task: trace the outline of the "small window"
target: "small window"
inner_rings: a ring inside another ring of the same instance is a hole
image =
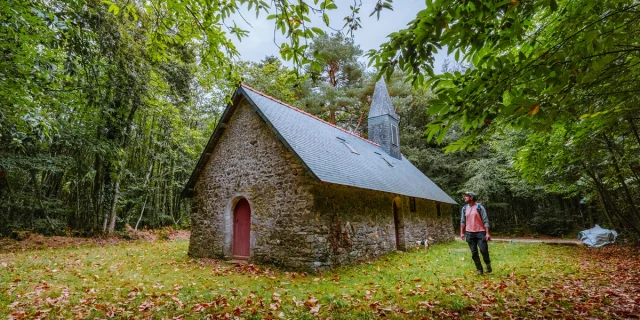
[[[344,139],[339,137],[336,138],[343,143],[352,153],[360,155],[359,154],[359,152],[350,144]]]
[[[410,202],[410,212],[416,212],[416,199],[415,197],[411,197],[409,198]]]
[[[399,145],[398,140],[398,127],[394,125],[391,126],[392,130],[392,144],[397,146]]]
[[[436,203],[436,205],[437,217],[440,218],[441,216],[441,212],[440,203]]]

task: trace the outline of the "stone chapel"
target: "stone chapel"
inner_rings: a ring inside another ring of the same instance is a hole
[[[453,200],[400,153],[399,121],[384,81],[376,83],[368,120],[368,140],[361,137],[244,85],[238,87],[220,119],[183,192],[183,196],[192,198],[192,230],[188,255],[195,257],[234,259],[245,259],[255,263],[268,263],[291,269],[313,272],[374,257],[397,250],[404,250],[416,241],[429,237],[438,242],[454,240],[451,218]]]

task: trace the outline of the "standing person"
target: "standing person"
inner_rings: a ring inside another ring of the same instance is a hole
[[[460,227],[460,237],[467,242],[471,251],[473,260],[479,275],[483,275],[483,267],[479,258],[478,249],[482,255],[484,261],[486,265],[486,273],[492,272],[491,263],[487,243],[491,238],[489,231],[489,222],[485,208],[481,204],[477,203],[477,195],[472,192],[465,192],[463,196],[464,200],[467,204],[462,208]]]

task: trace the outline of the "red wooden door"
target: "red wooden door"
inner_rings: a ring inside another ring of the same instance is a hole
[[[399,209],[395,202],[393,204],[394,224],[395,233],[396,245],[396,249],[399,249],[400,242],[399,239],[400,241],[399,235],[400,237],[399,230]]]
[[[249,204],[246,199],[241,199],[236,205],[234,212],[234,225],[233,230],[234,234],[233,237],[233,254],[235,258],[241,258],[248,259],[250,255],[250,229],[251,213]]]

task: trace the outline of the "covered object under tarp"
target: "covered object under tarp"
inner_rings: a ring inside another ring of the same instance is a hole
[[[597,224],[592,228],[587,230],[581,231],[578,235],[578,239],[588,246],[593,247],[601,247],[609,244],[614,243],[617,237],[617,232],[613,230],[603,229]]]

